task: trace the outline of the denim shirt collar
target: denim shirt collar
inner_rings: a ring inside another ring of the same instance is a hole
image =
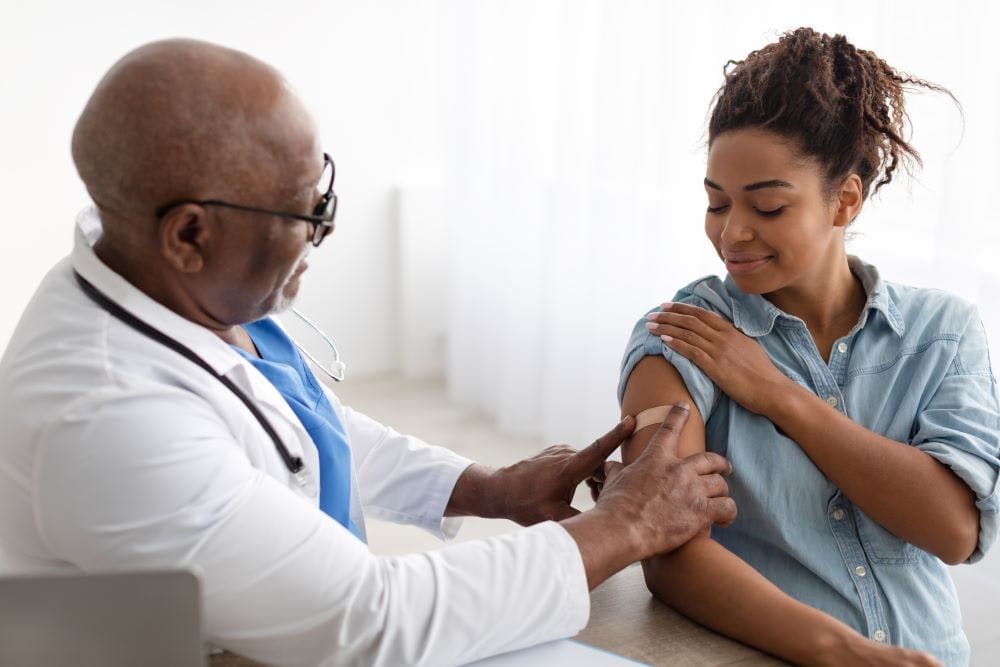
[[[737,287],[731,276],[727,275],[724,282],[731,300],[733,325],[747,335],[755,338],[769,334],[779,318],[789,322],[800,322],[799,318],[789,315],[758,294],[747,294]],[[854,256],[848,256],[848,262],[851,272],[860,280],[867,295],[867,301],[855,330],[865,327],[870,311],[874,310],[880,312],[896,335],[902,337],[905,331],[905,323],[887,286],[874,266],[865,263]]]

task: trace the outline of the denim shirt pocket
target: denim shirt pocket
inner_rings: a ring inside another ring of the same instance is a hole
[[[862,545],[866,554],[872,563],[887,565],[906,565],[918,562],[921,552],[919,548],[892,534],[857,508],[855,507],[854,512]]]

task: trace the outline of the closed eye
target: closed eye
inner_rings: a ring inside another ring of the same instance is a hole
[[[785,207],[782,206],[775,209],[767,211],[754,208],[755,210],[760,216],[771,218],[779,216],[783,211]]]
[[[763,217],[772,218],[781,215],[785,208],[784,205],[775,209],[767,210],[754,209],[757,214]],[[707,207],[707,213],[712,214],[720,214],[729,209],[729,204],[717,207]]]

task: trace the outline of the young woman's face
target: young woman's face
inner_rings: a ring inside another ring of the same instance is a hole
[[[822,171],[814,161],[802,159],[785,139],[775,133],[753,129],[727,131],[715,138],[709,151],[705,187],[708,197],[705,230],[728,271],[740,289],[747,293],[766,294],[822,276],[832,270],[843,242],[843,221],[838,221],[836,196],[831,202],[825,194]]]

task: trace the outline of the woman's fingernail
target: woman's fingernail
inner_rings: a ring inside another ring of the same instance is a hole
[[[650,313],[649,313],[645,316],[647,320],[655,320],[657,317],[659,313],[655,311]]]
[[[646,329],[651,331],[656,329],[659,325],[655,322],[646,322],[645,325],[644,325]]]
[[[669,302],[669,301],[662,304],[661,305],[661,309],[665,310],[670,308],[673,304],[673,302]]]
[[[661,335],[660,337],[662,341],[666,343],[670,343],[673,339],[671,336],[665,335]]]

